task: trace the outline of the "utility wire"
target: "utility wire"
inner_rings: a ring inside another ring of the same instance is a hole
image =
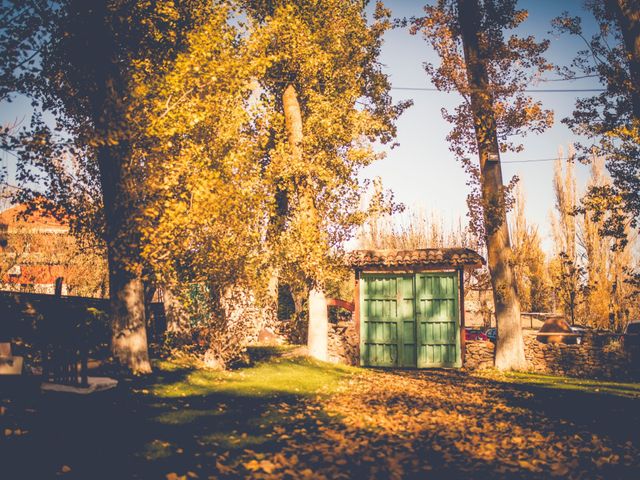
[[[559,159],[557,158],[542,158],[538,159],[534,159],[514,160],[504,160],[506,161],[501,160],[501,163],[531,163],[544,162],[555,161]],[[566,158],[560,158],[560,160],[567,160],[567,161],[571,158],[564,157]]]
[[[561,78],[544,79],[540,79],[537,81],[544,82],[553,82],[570,81],[574,81],[580,79],[591,78],[595,78],[600,76],[596,74],[592,74],[590,75],[575,76],[573,77],[565,78],[559,77]]]
[[[581,92],[602,92],[606,89],[525,89],[524,92],[537,93],[563,93],[572,92],[576,93]],[[391,87],[391,90],[416,91],[422,91],[437,92],[450,93],[431,87]]]

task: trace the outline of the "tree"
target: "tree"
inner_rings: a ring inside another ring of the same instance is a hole
[[[584,135],[595,141],[587,145],[577,144],[580,160],[587,162],[593,155],[606,157],[606,166],[613,180],[612,184],[590,187],[586,200],[597,219],[607,217],[601,225],[602,232],[617,239],[619,246],[625,243],[627,226],[637,229],[640,225],[640,114],[640,7],[636,0],[607,0],[603,2],[592,0],[585,2],[598,23],[599,31],[589,39],[584,35],[580,17],[571,17],[566,13],[553,21],[554,25],[559,31],[578,36],[584,40],[585,48],[579,52],[570,66],[560,69],[568,78],[573,78],[578,74],[597,77],[605,88],[604,92],[594,96],[578,99],[573,115],[562,120],[577,134]]]
[[[25,92],[25,79],[37,72],[37,62],[42,48],[47,39],[46,33],[51,19],[51,8],[47,0],[6,0],[0,3],[0,55],[3,60],[0,66],[0,102],[10,101],[15,94]]]
[[[459,92],[465,101],[452,112],[443,110],[443,116],[455,126],[449,136],[450,148],[463,163],[470,174],[473,190],[469,203],[476,227],[481,230],[486,241],[489,267],[494,296],[498,334],[495,363],[499,369],[520,369],[526,367],[515,279],[511,265],[512,255],[506,218],[509,188],[503,185],[499,153],[510,150],[519,151],[523,147],[510,141],[511,136],[543,131],[552,121],[552,114],[523,93],[535,75],[549,70],[550,66],[542,56],[548,45],[546,41],[537,43],[533,37],[520,37],[514,34],[505,39],[505,30],[514,29],[526,19],[527,11],[515,9],[515,0],[488,1],[470,0],[439,0],[435,5],[425,7],[426,16],[413,20],[413,32],[421,31],[437,52],[441,60],[440,65],[426,64],[426,70],[438,90]],[[477,164],[466,158],[467,154],[478,154],[479,160]]]
[[[262,304],[270,257],[266,240],[272,190],[264,175],[263,148],[268,141],[267,112],[260,98],[256,78],[263,74],[266,64],[262,56],[251,54],[249,32],[229,20],[234,11],[227,7],[220,6],[203,17],[199,25],[185,35],[183,50],[167,65],[144,64],[136,71],[135,88],[142,100],[138,115],[147,139],[144,221],[142,232],[142,256],[151,268],[154,279],[167,292],[172,332],[179,336],[189,324],[184,317],[198,319],[197,328],[206,333],[208,363],[224,367],[245,345],[248,338],[255,336],[262,323],[257,306]]]
[[[572,326],[575,322],[577,306],[582,302],[586,292],[586,286],[585,281],[586,271],[579,259],[577,229],[577,189],[574,168],[574,149],[569,150],[569,160],[563,170],[563,153],[561,148],[555,164],[553,184],[556,201],[555,205],[556,215],[552,215],[552,231],[556,256],[553,265],[553,275],[556,285],[556,294],[559,299],[564,311],[569,315]]]
[[[632,284],[632,272],[637,266],[637,261],[632,252],[637,243],[637,236],[627,228],[625,235],[627,242],[623,245],[616,245],[615,239],[603,234],[603,224],[607,219],[595,214],[588,206],[592,203],[587,199],[578,210],[578,243],[583,252],[587,277],[587,285],[585,303],[585,320],[592,326],[598,328],[613,328],[621,331],[637,309],[634,299],[636,292]],[[591,166],[591,173],[587,186],[587,192],[612,185],[611,179],[605,174],[604,159],[600,157],[594,157],[590,160]]]
[[[526,218],[524,190],[519,182],[514,193],[514,202],[510,224],[510,233],[513,240],[513,266],[516,279],[518,296],[521,307],[526,311],[533,312],[540,312],[547,311],[550,307],[549,296],[550,292],[546,256],[541,245],[541,239],[536,227],[529,224]]]
[[[140,220],[145,191],[137,187],[145,174],[144,129],[136,122],[137,92],[132,89],[135,70],[146,64],[164,65],[181,49],[183,36],[198,20],[198,13],[214,7],[210,2],[198,1],[169,2],[99,1],[67,0],[53,4],[51,26],[47,33],[48,45],[41,53],[39,74],[31,79],[32,98],[37,107],[29,129],[21,137],[19,179],[25,186],[40,184],[45,187],[52,205],[63,207],[69,217],[75,219],[77,231],[84,227],[100,235],[107,245],[112,324],[113,328],[112,349],[117,359],[136,373],[150,372],[145,325],[143,266],[140,256]],[[55,129],[44,121],[42,112],[49,112],[55,119]]]
[[[592,212],[585,209],[578,218],[578,242],[584,253],[586,267],[588,291],[586,302],[586,310],[587,318],[590,324],[602,328],[608,328],[611,287],[609,280],[609,264],[613,253],[611,249],[611,238],[601,236],[602,221],[596,221]],[[587,191],[605,186],[603,159],[594,158],[591,162],[591,174],[587,186]]]
[[[46,33],[50,17],[50,9],[48,0],[7,0],[0,3],[0,57],[2,61],[0,65],[0,105],[11,102],[15,95],[26,91],[27,79],[37,72],[37,62],[41,49],[47,40]],[[10,151],[10,140],[19,124],[18,120],[14,124],[0,125],[0,149]],[[0,173],[0,181],[5,181],[6,171],[3,167]]]
[[[378,61],[382,34],[391,26],[389,15],[380,2],[376,6],[375,21],[368,26],[361,1],[315,0],[314,1],[243,1],[251,24],[252,45],[257,55],[270,60],[264,76],[258,79],[263,90],[263,98],[272,114],[268,121],[271,137],[264,156],[265,176],[273,187],[273,207],[268,237],[273,253],[275,269],[279,277],[285,279],[293,291],[310,290],[310,297],[321,302],[326,281],[340,274],[339,252],[345,240],[351,237],[363,218],[359,208],[361,188],[356,175],[359,169],[380,157],[371,147],[374,141],[390,142],[395,135],[394,121],[408,104],[393,105],[389,93],[389,82]],[[319,318],[318,328],[310,325],[309,348],[324,357],[326,337],[324,318]]]

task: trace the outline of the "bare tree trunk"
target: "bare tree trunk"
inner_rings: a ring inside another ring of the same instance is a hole
[[[495,361],[496,368],[503,370],[526,369],[526,360],[524,354],[524,345],[520,320],[520,308],[511,261],[512,254],[506,217],[504,190],[499,153],[496,122],[493,112],[493,102],[484,58],[479,45],[481,15],[477,0],[458,0],[458,13],[463,43],[467,74],[470,90],[471,106],[480,162],[480,177],[489,270],[493,289],[497,330],[498,331]]]
[[[134,373],[151,373],[151,368],[148,355],[147,335],[145,322],[144,291],[143,282],[139,275],[132,274],[121,268],[121,265],[117,264],[111,268],[111,290],[110,294],[111,298],[112,324],[113,331],[112,344],[113,353],[122,365],[126,366]]]
[[[323,288],[317,281],[309,293],[309,311],[308,346],[309,354],[315,358],[326,361],[328,357],[327,349],[328,335],[327,310]],[[296,90],[290,83],[285,89],[283,95],[283,106],[289,145],[293,161],[299,164],[302,160],[303,125],[301,111]],[[317,225],[316,219],[317,213],[310,190],[305,180],[296,179],[296,186],[299,196],[299,204],[297,208],[307,217],[308,225]]]

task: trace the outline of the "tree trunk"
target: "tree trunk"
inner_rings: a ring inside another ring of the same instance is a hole
[[[115,358],[134,373],[139,374],[152,372],[149,360],[145,316],[145,300],[139,254],[139,243],[135,231],[129,223],[131,216],[132,193],[126,187],[123,163],[131,149],[124,143],[116,146],[104,146],[99,148],[98,154],[106,222],[106,236],[108,253],[110,297],[112,329],[112,351]]]
[[[326,300],[324,293],[321,289],[310,289],[309,298],[309,319],[308,340],[307,344],[310,357],[323,361],[328,361],[328,316]]]
[[[493,102],[484,58],[480,48],[480,24],[481,14],[477,0],[458,0],[458,17],[461,30],[467,74],[470,89],[471,107],[480,163],[480,178],[489,271],[493,290],[497,330],[497,340],[495,360],[495,367],[502,370],[517,370],[526,368],[526,360],[524,354],[524,345],[520,320],[520,309],[514,275],[511,264],[512,253],[507,222],[496,122],[493,112]]]
[[[311,356],[320,360],[327,360],[328,327],[327,308],[323,288],[317,278],[312,279],[313,286],[309,295],[309,321],[307,346]],[[296,91],[293,85],[289,84],[285,89],[283,95],[283,105],[285,122],[292,161],[299,165],[303,158],[302,144],[303,140],[303,127],[301,110]],[[304,180],[297,178],[295,182],[299,197],[299,203],[297,207],[305,217],[307,225],[312,227],[317,225],[317,214],[310,189]]]
[[[92,140],[97,143],[97,158],[100,175],[106,228],[105,235],[109,266],[109,287],[111,306],[112,334],[112,349],[114,356],[134,373],[146,373],[151,371],[148,354],[144,307],[144,292],[137,229],[134,222],[139,184],[139,180],[129,172],[132,150],[127,135],[129,120],[126,113],[127,83],[125,77],[130,74],[126,69],[126,61],[113,28],[114,14],[108,2],[87,2],[83,0],[71,0],[69,6],[70,17],[81,18],[82,22],[73,21],[76,29],[70,32],[72,57],[76,55],[85,60],[78,68],[94,88],[87,98],[89,114],[95,130]],[[86,51],[93,53],[86,57]]]
[[[145,321],[144,294],[144,288],[142,280],[139,275],[132,274],[118,264],[110,266],[111,273],[110,277],[112,286],[110,290],[113,335],[112,340],[112,346],[113,354],[123,366],[127,366],[132,372],[138,374],[151,372],[151,368],[148,355],[147,337]]]
[[[166,323],[166,332],[174,334],[184,333],[186,325],[186,316],[184,313],[182,305],[178,297],[173,293],[172,288],[168,285],[164,285],[163,290],[163,300]]]
[[[610,13],[616,20],[622,34],[623,40],[628,57],[629,65],[629,72],[632,85],[631,90],[632,111],[635,119],[640,121],[640,6],[638,0],[606,0],[606,6]]]

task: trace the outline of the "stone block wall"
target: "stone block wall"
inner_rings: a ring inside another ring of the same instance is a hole
[[[359,365],[359,353],[358,334],[355,327],[355,322],[351,321],[330,323],[329,328],[328,349],[329,359],[331,362],[349,365]]]
[[[640,352],[623,348],[617,339],[609,335],[592,335],[584,337],[583,343],[578,345],[564,344],[545,344],[538,341],[534,335],[525,335],[525,354],[530,372],[569,376],[581,378],[613,378],[620,379],[640,377]],[[471,370],[491,367],[493,364],[494,346],[491,342],[468,342],[466,346],[465,369]]]
[[[622,349],[619,339],[610,335],[586,335],[580,345],[562,344],[546,344],[539,342],[534,334],[527,334],[525,338],[525,354],[530,372],[585,378],[624,379],[640,379],[640,351]],[[329,325],[329,358],[332,362],[350,365],[359,365],[358,338],[354,322],[338,322]],[[483,341],[466,342],[465,362],[464,369],[471,370],[493,367],[494,343]]]

